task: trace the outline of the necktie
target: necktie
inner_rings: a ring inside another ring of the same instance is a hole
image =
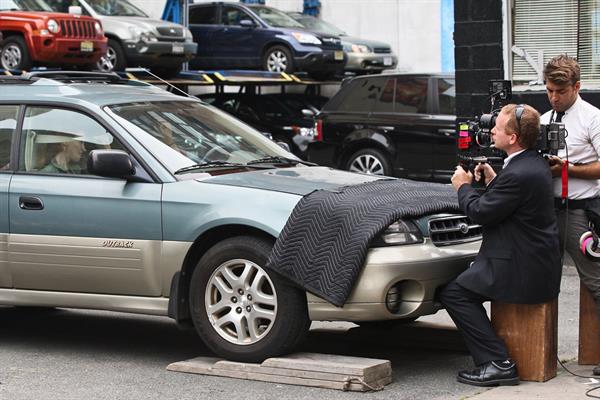
[[[555,121],[553,121],[558,123],[561,122],[563,117],[565,113],[563,110],[562,112],[558,112],[556,115]]]

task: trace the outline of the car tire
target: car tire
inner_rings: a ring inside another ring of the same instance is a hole
[[[343,169],[353,172],[356,172],[366,174],[391,176],[392,170],[390,162],[387,156],[380,150],[373,148],[364,148],[353,153],[347,160]]]
[[[108,38],[107,51],[106,55],[101,58],[96,64],[97,69],[102,72],[121,71],[125,70],[127,63],[125,53],[121,45],[117,40]]]
[[[218,355],[227,359],[243,362],[261,362],[267,358],[289,353],[300,344],[307,334],[310,323],[308,316],[306,295],[304,291],[292,286],[277,274],[264,269],[267,259],[272,247],[272,242],[261,238],[250,236],[239,236],[224,240],[210,248],[201,258],[191,277],[189,299],[192,320],[198,334],[208,347]]]
[[[288,48],[279,45],[269,48],[265,53],[263,59],[263,70],[271,72],[278,72],[293,73],[295,69],[292,55]]]
[[[33,64],[27,46],[23,37],[19,36],[9,36],[0,43],[1,52],[0,53],[0,67],[7,70],[30,70]]]

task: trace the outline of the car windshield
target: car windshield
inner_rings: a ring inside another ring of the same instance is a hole
[[[266,7],[252,7],[252,10],[262,19],[269,25],[273,27],[294,28],[303,28],[303,25],[298,22],[285,13],[278,10]]]
[[[148,17],[145,13],[126,0],[87,0],[87,2],[93,9],[97,13],[101,15],[108,16],[129,16]]]
[[[291,14],[291,17],[301,24],[305,28],[311,31],[323,33],[338,36],[345,36],[346,33],[333,25],[322,20],[309,15],[297,14]]]
[[[43,0],[0,0],[0,10],[19,10],[36,11],[53,12],[52,8]]]
[[[221,111],[198,102],[188,101],[171,101],[167,102],[139,102],[109,106],[107,111],[161,162],[171,172],[197,164],[242,163],[270,157],[279,157],[296,158],[296,157],[245,124]]]

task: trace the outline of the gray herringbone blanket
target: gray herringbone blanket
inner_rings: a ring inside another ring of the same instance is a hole
[[[337,191],[318,190],[303,197],[293,210],[268,259],[267,268],[276,271],[310,292],[339,307],[344,305],[364,263],[371,240],[386,229],[393,222],[403,217],[413,218],[435,213],[459,211],[456,193],[449,185],[419,182],[401,179],[381,180],[341,188]]]

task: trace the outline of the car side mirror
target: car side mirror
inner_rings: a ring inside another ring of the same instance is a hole
[[[82,15],[82,8],[79,6],[69,6],[68,8],[68,12],[69,14],[78,15]]]
[[[276,142],[277,146],[278,145],[285,150],[289,152],[291,152],[290,146],[287,143],[283,142]]]
[[[131,180],[135,175],[135,169],[131,157],[125,152],[121,150],[107,149],[98,149],[90,151],[88,159],[88,172],[92,174],[107,177]]]
[[[309,118],[313,118],[315,116],[315,112],[313,110],[307,109],[302,109],[301,112],[304,117]]]
[[[243,19],[239,21],[239,25],[242,27],[251,28],[256,26],[254,22],[252,20],[248,19]]]

